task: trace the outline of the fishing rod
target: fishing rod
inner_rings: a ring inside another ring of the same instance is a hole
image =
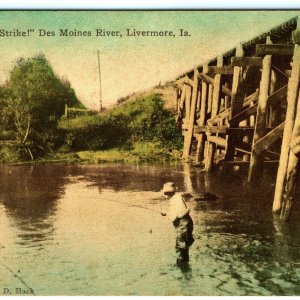
[[[128,207],[136,207],[144,209],[150,210],[157,213],[161,214],[161,201],[163,198],[164,197],[159,197],[157,198],[151,198],[148,200],[156,200],[158,201],[160,210],[154,209],[150,207],[142,206],[144,205],[130,204],[126,203],[117,201],[115,200],[109,200],[105,199],[107,200],[105,201],[112,202],[125,205]]]
[[[133,205],[126,205],[129,207],[136,207],[144,209],[147,209],[157,213],[161,214],[161,211],[159,211],[155,209],[148,207],[144,207],[146,206],[131,204]],[[114,202],[116,202],[115,200]]]

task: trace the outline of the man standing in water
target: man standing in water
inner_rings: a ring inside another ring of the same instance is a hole
[[[164,184],[162,191],[166,198],[170,200],[170,205],[168,215],[169,219],[173,222],[174,228],[175,226],[177,236],[176,239],[176,245],[175,247],[177,255],[177,264],[179,265],[185,263],[189,261],[189,247],[193,244],[194,240],[192,233],[193,231],[193,221],[189,214],[190,211],[187,206],[182,193],[175,193],[175,187],[174,183],[170,182]],[[165,217],[168,213],[160,213]]]

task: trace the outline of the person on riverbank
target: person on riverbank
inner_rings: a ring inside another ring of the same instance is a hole
[[[176,230],[176,244],[175,248],[177,256],[177,264],[179,265],[185,263],[189,261],[189,247],[193,244],[194,240],[192,233],[193,231],[193,221],[190,215],[190,211],[187,206],[184,198],[182,193],[175,193],[175,186],[173,182],[168,182],[164,184],[162,191],[165,197],[170,200],[169,205],[169,213],[162,212],[160,213],[164,216],[168,215],[168,217],[172,222]]]

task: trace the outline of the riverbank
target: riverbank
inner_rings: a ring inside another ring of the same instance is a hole
[[[170,149],[163,148],[159,147],[156,143],[147,142],[145,143],[135,143],[133,148],[129,150],[119,149],[116,148],[103,151],[81,151],[76,153],[78,157],[81,161],[97,163],[100,162],[134,162],[157,161],[176,161],[181,159],[181,151]]]
[[[15,160],[16,156],[10,156],[15,159],[2,161],[2,164],[18,165],[22,164],[39,163],[55,163],[59,162],[76,163],[91,163],[114,162],[123,162],[132,163],[162,161],[162,162],[169,161],[177,161],[181,160],[182,151],[158,147],[160,146],[153,142],[147,142],[143,143],[135,143],[131,149],[122,149],[116,148],[99,151],[64,151],[52,153],[42,159],[39,159],[27,161]]]

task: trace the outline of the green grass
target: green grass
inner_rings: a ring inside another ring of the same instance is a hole
[[[169,111],[165,110],[163,101],[158,94],[153,94],[146,97],[141,97],[132,102],[125,103],[103,114],[85,115],[67,119],[63,117],[60,121],[57,136],[57,146],[51,145],[52,152],[42,153],[34,156],[36,163],[63,160],[72,163],[128,162],[175,161],[181,160],[182,138],[181,130],[177,128],[174,115]],[[2,154],[0,146],[0,162],[6,163],[11,162],[25,161],[29,158],[18,159],[6,149]]]
[[[136,142],[131,149],[120,149],[116,148],[100,151],[85,151],[71,152],[63,151],[47,156],[42,159],[22,163],[31,163],[56,162],[62,161],[72,163],[90,163],[113,162],[127,162],[132,163],[156,161],[177,161],[181,159],[181,151],[161,148],[158,143],[152,142]],[[22,162],[10,151],[6,151],[4,155],[3,148],[0,154],[1,159],[0,163],[13,163]]]
[[[124,151],[116,149],[109,149],[111,150],[97,151],[83,151],[77,152],[77,154],[80,160],[86,162],[96,163],[105,162],[138,162],[138,158],[133,155],[128,151]]]
[[[180,160],[181,156],[181,152],[176,150],[170,151],[166,149],[159,148],[156,143],[148,142],[143,143],[139,142],[134,144],[133,148],[131,150],[115,149],[117,148],[107,150],[99,151],[80,151],[76,153],[80,161],[95,163],[104,162],[132,162],[155,161],[169,161]]]
[[[0,147],[0,163],[14,163],[20,161],[20,159],[17,147],[6,145]]]

